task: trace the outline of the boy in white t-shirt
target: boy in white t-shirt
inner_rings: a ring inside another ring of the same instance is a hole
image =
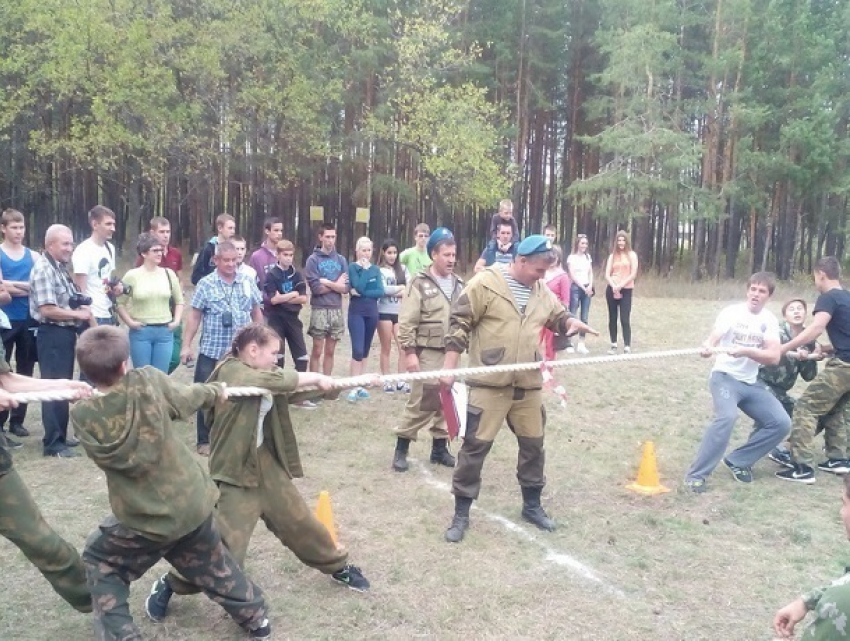
[[[97,205],[89,211],[88,218],[92,231],[91,236],[77,246],[72,255],[73,280],[81,292],[92,299],[91,309],[94,320],[92,324],[105,325],[114,325],[112,310],[114,298],[123,292],[121,285],[110,286],[110,280],[116,265],[114,246],[109,242],[115,231],[115,213],[103,205]]]
[[[713,330],[704,343],[701,355],[706,358],[712,356],[714,347],[729,351],[717,355],[709,381],[716,416],[706,429],[696,457],[686,475],[685,484],[692,492],[701,493],[706,490],[705,480],[722,460],[737,481],[744,483],[752,482],[752,465],[765,456],[788,435],[791,425],[790,418],[778,400],[757,378],[760,365],[773,366],[780,362],[780,341],[777,318],[764,308],[775,288],[775,278],[772,273],[760,272],[750,276],[746,302],[729,306],[719,314]],[[758,428],[753,431],[746,443],[724,457],[738,414],[739,409],[753,419]]]

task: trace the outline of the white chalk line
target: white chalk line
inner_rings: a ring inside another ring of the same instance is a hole
[[[570,570],[579,577],[596,584],[616,596],[625,598],[625,593],[620,589],[606,581],[602,576],[589,566],[570,555],[557,551],[543,541],[525,527],[503,516],[488,511],[480,507],[477,502],[473,504],[472,509],[482,514],[488,519],[501,525],[508,531],[517,535],[521,538],[540,547],[545,553],[545,561],[550,562]],[[419,469],[427,485],[448,494],[451,490],[450,485],[435,478],[427,466],[414,459],[407,459]]]

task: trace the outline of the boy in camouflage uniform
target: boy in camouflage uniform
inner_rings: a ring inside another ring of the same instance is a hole
[[[810,354],[815,354],[816,344],[813,340],[796,353],[784,355],[777,366],[761,366],[758,375],[758,380],[765,384],[782,405],[788,415],[792,417],[796,399],[787,393],[796,384],[798,377],[809,383],[817,374],[817,361],[822,357],[806,358]],[[791,299],[782,306],[782,314],[784,319],[780,324],[780,343],[785,344],[805,329],[803,324],[807,313],[807,304],[801,299]],[[783,444],[773,449],[767,457],[785,467],[793,467],[790,452]]]
[[[850,616],[850,568],[846,568],[844,575],[827,586],[820,587],[812,590],[780,609],[774,617],[773,625],[776,635],[781,638],[793,638],[795,625],[803,620],[810,610],[815,613],[815,617],[799,638],[803,641],[834,641],[850,639],[850,627],[848,623]],[[850,539],[850,476],[845,476],[840,514],[847,535]]]
[[[427,242],[427,252],[433,263],[412,277],[400,307],[398,341],[405,353],[407,372],[435,370],[442,366],[445,352],[445,336],[448,330],[451,306],[459,297],[464,283],[453,273],[456,256],[456,241],[448,229],[442,227],[435,230]],[[415,381],[411,385],[411,391],[399,426],[395,430],[397,440],[392,467],[397,472],[408,471],[407,455],[411,441],[416,441],[419,430],[428,428],[433,439],[430,462],[454,468],[455,459],[448,450],[448,434],[439,399],[439,383]]]
[[[0,534],[16,545],[51,584],[53,588],[63,599],[80,612],[92,612],[91,598],[86,582],[85,568],[75,548],[57,534],[45,520],[24,483],[13,466],[11,454],[5,446],[0,445]],[[87,383],[62,379],[45,380],[31,378],[12,373],[5,359],[5,352],[0,342],[0,409],[7,410],[18,406],[9,392],[47,391],[57,389],[76,389],[81,397],[90,394],[91,390]]]
[[[327,529],[309,509],[292,480],[303,476],[297,442],[288,410],[289,403],[320,392],[294,392],[297,386],[316,386],[323,390],[332,390],[332,378],[316,373],[300,373],[282,369],[276,365],[280,353],[281,337],[267,325],[253,323],[241,329],[235,336],[231,352],[216,367],[209,380],[268,389],[272,394],[235,399],[206,413],[205,420],[212,426],[211,439],[210,473],[220,492],[216,515],[224,543],[240,565],[244,565],[247,549],[256,524],[262,518],[268,529],[306,565],[332,577],[335,581],[361,592],[369,590],[369,583],[357,567],[347,563],[348,553],[337,547]],[[146,604],[149,615],[159,621],[166,616],[172,593],[187,594],[199,591],[172,571],[156,581]]]
[[[253,639],[271,636],[262,591],[244,575],[239,565],[224,546],[213,519],[213,510],[218,494],[215,484],[185,444],[173,434],[172,419],[186,419],[202,407],[210,407],[219,397],[226,398],[222,384],[175,385],[164,373],[150,367],[127,371],[130,343],[125,333],[114,327],[104,326],[88,330],[79,339],[76,350],[80,368],[103,395],[80,402],[71,410],[71,419],[85,452],[105,473],[113,512],[88,539],[83,557],[93,601],[96,639],[128,641],[142,638],[128,610],[129,586],[162,558],[167,559],[183,576],[221,606]]]

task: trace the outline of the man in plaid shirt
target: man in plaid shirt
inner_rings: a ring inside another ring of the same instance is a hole
[[[30,315],[39,324],[36,340],[41,379],[72,379],[74,369],[74,352],[79,324],[89,324],[92,320],[92,313],[88,305],[72,309],[70,305],[71,296],[78,291],[67,269],[74,248],[72,231],[64,225],[52,225],[47,230],[45,238],[45,252],[36,260],[30,275]],[[65,401],[42,402],[42,420],[44,427],[43,450],[44,456],[68,458],[79,456],[68,447],[77,445],[76,440],[67,438],[67,429],[69,418],[69,403]]]
[[[194,374],[194,382],[206,382],[217,362],[229,349],[235,333],[242,327],[252,322],[263,323],[262,296],[253,280],[237,272],[238,253],[235,245],[228,240],[217,243],[214,258],[216,270],[199,281],[191,302],[191,309],[186,322],[181,359],[185,364],[191,360],[191,344],[198,330],[202,326],[198,356]],[[205,423],[202,413],[197,414],[197,452],[205,457],[209,455],[209,427]]]

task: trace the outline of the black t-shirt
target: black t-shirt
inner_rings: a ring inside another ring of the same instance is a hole
[[[827,334],[835,351],[835,355],[843,361],[850,362],[850,292],[840,288],[836,288],[819,295],[813,313],[824,312],[831,314],[831,318],[826,327]]]
[[[294,291],[302,295],[306,295],[307,284],[301,273],[291,266],[285,271],[278,265],[274,265],[267,273],[263,291],[271,298],[277,293],[289,293]],[[302,308],[302,304],[286,303],[275,305],[266,305],[265,310],[267,314],[299,313]]]

